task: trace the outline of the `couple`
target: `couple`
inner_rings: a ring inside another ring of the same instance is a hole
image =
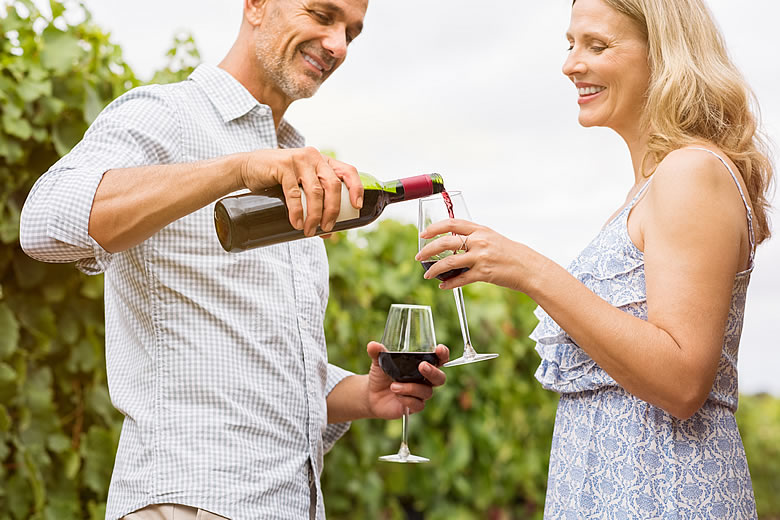
[[[243,21],[237,40],[219,67],[200,66],[185,83],[134,89],[106,108],[74,150],[43,175],[31,192],[22,214],[22,245],[31,256],[49,262],[72,262],[87,273],[105,272],[107,370],[112,401],[126,415],[109,493],[107,518],[325,518],[319,482],[323,455],[357,417],[399,418],[404,405],[418,412],[433,392],[429,386],[392,384],[376,365],[380,344],[368,343],[372,369],[361,377],[328,364],[322,325],[327,297],[327,260],[320,240],[303,240],[229,256],[220,249],[212,228],[213,201],[236,190],[283,186],[294,226],[311,236],[318,225],[329,231],[338,213],[340,182],[347,184],[351,204],[360,207],[362,193],[355,169],[303,146],[303,139],[282,117],[292,101],[310,96],[345,59],[349,43],[360,34],[368,0],[244,0]],[[462,246],[468,251],[437,263],[425,276],[464,266],[470,271],[441,284],[448,289],[479,280],[525,292],[539,304],[539,324],[534,334],[542,361],[536,376],[545,387],[561,394],[554,434],[545,514],[546,518],[756,518],[748,468],[734,418],[737,398],[736,360],[745,296],[756,245],[768,237],[766,190],[773,173],[750,106],[750,90],[728,59],[721,38],[702,0],[574,0],[567,35],[571,49],[562,70],[577,90],[581,125],[610,127],[624,139],[632,156],[632,186],[624,202],[581,255],[565,270],[526,246],[473,223],[458,220],[432,225],[423,236],[453,233],[427,245],[417,259]],[[420,371],[436,386],[444,383],[444,373],[424,363]],[[307,192],[308,216],[302,219],[299,185]],[[444,346],[436,350],[443,362],[449,356]]]

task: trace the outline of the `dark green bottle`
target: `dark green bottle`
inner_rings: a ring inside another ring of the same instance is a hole
[[[227,252],[236,252],[298,239],[306,237],[302,230],[297,230],[290,224],[288,211],[281,186],[277,186],[261,191],[225,197],[217,202],[215,208],[215,224],[217,235],[222,246]],[[360,173],[360,178],[364,188],[363,206],[360,210],[352,208],[345,185],[342,190],[342,207],[333,230],[328,233],[336,232],[363,226],[376,220],[388,204],[428,196],[445,190],[442,177],[437,173],[406,178],[384,182],[379,181],[371,175]],[[326,234],[319,226],[315,235]]]

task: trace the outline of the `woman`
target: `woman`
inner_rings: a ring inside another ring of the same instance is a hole
[[[734,416],[737,404],[737,355],[747,285],[752,270],[755,245],[769,237],[765,192],[773,174],[750,107],[751,92],[729,59],[711,16],[701,0],[574,0],[567,37],[571,46],[562,71],[578,88],[579,122],[584,126],[605,126],[617,132],[630,149],[634,181],[625,201],[567,271],[535,251],[476,224],[458,220],[433,224],[422,235],[425,239],[451,232],[426,246],[416,258],[422,260],[446,249],[465,249],[433,265],[424,276],[431,278],[450,269],[468,267],[469,271],[440,285],[445,290],[481,280],[525,292],[538,303],[539,324],[533,333],[542,362],[536,376],[545,388],[561,393],[553,438],[545,514],[546,518],[756,518],[750,474]]]

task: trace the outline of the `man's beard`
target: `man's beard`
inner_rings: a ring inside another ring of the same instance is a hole
[[[313,96],[317,91],[325,77],[314,78],[310,76],[307,70],[303,72],[311,79],[309,81],[301,80],[296,81],[292,63],[286,60],[285,56],[279,54],[272,49],[274,34],[262,33],[255,43],[256,58],[263,69],[267,79],[275,85],[292,101]],[[300,53],[302,46],[295,49],[296,55]]]

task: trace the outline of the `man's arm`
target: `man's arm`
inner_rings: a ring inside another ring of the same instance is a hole
[[[89,220],[89,234],[108,252],[119,252],[138,245],[170,223],[191,213],[232,192],[243,189],[259,190],[282,184],[289,209],[291,224],[297,229],[303,229],[308,236],[312,236],[320,224],[325,231],[332,229],[338,214],[342,179],[350,189],[350,196],[353,206],[359,206],[358,198],[362,197],[362,186],[355,168],[326,158],[314,148],[264,150],[235,154],[193,163],[149,166],[112,170],[105,172],[96,192]],[[303,222],[301,185],[307,198],[307,219]]]
[[[245,188],[257,190],[281,183],[287,198],[291,223],[311,236],[319,223],[326,230],[333,226],[339,210],[341,180],[348,185],[352,205],[359,207],[362,201],[362,188],[355,168],[323,156],[316,149],[261,150],[182,165],[180,145],[181,133],[175,103],[169,99],[165,87],[152,86],[135,89],[111,104],[98,118],[78,145],[39,179],[29,196],[22,214],[21,237],[22,246],[29,255],[44,261],[65,262],[110,257],[110,253],[125,250],[142,242],[168,224],[234,191]],[[306,222],[302,217],[301,193],[300,185],[306,192],[308,209]]]

